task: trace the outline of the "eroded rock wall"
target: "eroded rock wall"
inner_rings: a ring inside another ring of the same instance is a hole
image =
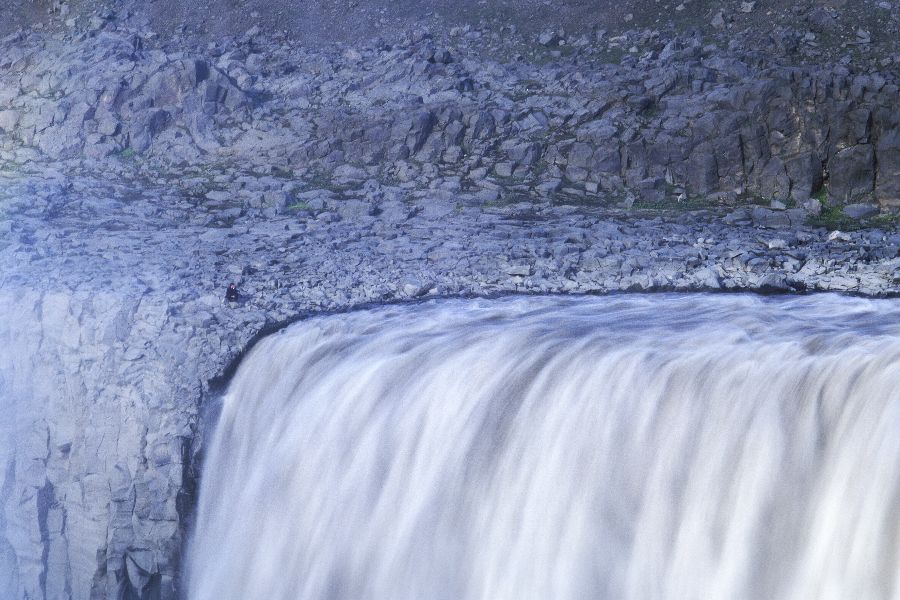
[[[175,333],[167,323],[166,305],[122,291],[87,293],[60,291],[39,292],[20,288],[4,290],[0,297],[0,377],[2,381],[3,434],[0,449],[2,504],[0,523],[0,563],[6,598],[120,598],[123,589],[140,593],[154,588],[163,597],[173,598],[182,536],[180,510],[186,444],[190,444],[192,416],[200,394],[195,353],[189,355],[190,340],[174,340]]]
[[[487,59],[466,45],[484,44],[485,33],[467,28],[439,39],[422,32],[361,48],[304,48],[255,32],[220,45],[187,49],[155,48],[137,32],[103,23],[91,35],[62,40],[21,36],[6,39],[0,67],[0,144],[7,149],[0,157],[17,162],[40,157],[75,160],[92,169],[108,157],[150,162],[155,170],[221,162],[341,180],[368,177],[425,186],[452,176],[470,187],[489,190],[501,185],[518,193],[599,201],[627,197],[660,204],[687,197],[729,202],[745,199],[802,203],[816,195],[831,204],[876,203],[885,209],[900,206],[900,88],[893,72],[845,66],[787,66],[775,55],[703,44],[700,38],[646,35],[622,41],[632,45],[617,62],[588,44],[571,57],[547,55],[544,62]]]

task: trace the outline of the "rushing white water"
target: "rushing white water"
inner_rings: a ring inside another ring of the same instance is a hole
[[[900,599],[900,303],[825,296],[789,299],[707,295],[591,298],[517,298],[477,301],[445,301],[314,318],[263,340],[243,362],[229,390],[205,466],[189,573],[190,600],[415,600],[720,599],[863,600]]]

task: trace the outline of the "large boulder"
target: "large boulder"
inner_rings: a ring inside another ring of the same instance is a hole
[[[719,179],[717,162],[714,148],[711,143],[706,142],[699,145],[692,152],[687,163],[687,182],[689,187],[693,192],[703,194],[713,191],[717,188]]]
[[[882,206],[900,207],[900,129],[894,129],[881,135],[876,146],[877,168],[875,183],[875,197]]]
[[[407,138],[407,146],[412,155],[422,149],[438,122],[437,118],[433,112],[426,110],[422,110],[415,114],[411,121]]]
[[[791,189],[791,182],[789,178],[783,161],[779,158],[773,156],[765,165],[759,174],[758,191],[764,198],[771,199],[784,199],[788,197]]]
[[[799,202],[807,200],[820,189],[823,183],[823,171],[822,162],[814,152],[804,152],[789,159],[785,162],[785,168],[791,185],[790,194],[793,199]]]
[[[829,179],[829,201],[833,204],[845,204],[870,197],[874,191],[875,175],[875,156],[874,147],[870,144],[862,144],[838,150],[828,163]]]

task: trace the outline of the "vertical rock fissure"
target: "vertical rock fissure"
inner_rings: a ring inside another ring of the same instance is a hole
[[[41,553],[41,572],[39,576],[39,584],[43,596],[46,597],[46,592],[47,576],[49,565],[50,542],[51,543],[48,524],[48,518],[49,510],[55,499],[55,491],[51,482],[47,479],[44,485],[39,489],[36,495],[38,523],[41,539],[42,548]]]
[[[0,595],[13,596],[17,587],[17,559],[16,554],[7,536],[5,506],[0,501],[0,577]],[[12,498],[15,475],[15,457],[11,456],[3,472],[3,480],[0,486],[0,499]]]
[[[181,545],[177,562],[182,565],[187,553],[197,501],[197,491],[199,483],[199,472],[201,465],[200,457],[194,454],[195,441],[198,437],[198,426],[196,422],[191,424],[191,436],[182,438],[181,450],[182,468],[181,488],[177,491],[176,506],[181,536]],[[177,569],[174,585],[184,599],[186,586],[184,568],[181,567]]]

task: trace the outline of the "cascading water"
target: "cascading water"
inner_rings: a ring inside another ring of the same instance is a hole
[[[592,298],[516,298],[476,301],[444,301],[316,318],[295,325],[261,342],[242,364],[228,392],[204,468],[196,530],[189,558],[189,600],[413,600],[722,599],[859,600],[900,598],[900,303],[827,296],[781,299],[740,296],[668,296]]]

